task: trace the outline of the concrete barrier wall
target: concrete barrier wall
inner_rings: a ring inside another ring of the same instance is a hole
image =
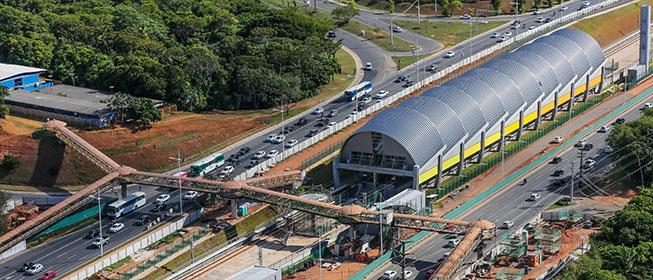
[[[24,240],[19,243],[15,245],[8,250],[3,252],[2,253],[0,256],[0,260],[2,260],[10,257],[27,249],[26,242],[25,240]]]
[[[202,216],[203,209],[199,209],[176,221],[157,229],[157,230],[146,234],[117,249],[107,252],[104,257],[90,262],[79,268],[74,272],[62,278],[64,279],[77,280],[86,279],[105,268],[138,252],[168,235],[173,234],[178,230],[188,225]]]

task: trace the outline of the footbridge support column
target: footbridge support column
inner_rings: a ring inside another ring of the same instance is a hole
[[[229,200],[230,204],[231,212],[231,217],[233,218],[237,218],[238,216],[238,200],[236,199],[231,199]]]
[[[339,188],[341,184],[338,166],[337,157],[336,155],[336,157],[332,162],[332,168],[334,184],[334,189],[335,189]]]
[[[437,168],[438,168],[437,172],[436,187],[439,187],[441,183],[442,179],[442,175],[443,170],[442,163],[442,155],[438,155],[437,164]]]
[[[484,156],[485,150],[486,147],[484,146],[486,145],[485,140],[485,131],[482,131],[481,134],[479,155],[478,156],[478,162],[479,164],[482,160]]]
[[[535,130],[538,130],[541,123],[541,116],[542,118],[541,111],[541,101],[538,101],[537,106],[537,116],[535,124]]]
[[[120,186],[120,196],[121,198],[125,198],[128,194],[127,193],[127,185],[129,184],[125,183],[121,183]]]
[[[570,99],[568,103],[568,111],[571,112],[573,107],[575,98],[574,91],[574,87],[575,81],[572,81],[571,85],[570,86]]]
[[[587,74],[585,80],[585,92],[584,90],[582,101],[585,102],[587,101],[589,92],[590,83],[590,79],[589,74]]]
[[[505,139],[505,122],[503,119],[500,124],[500,137],[499,142],[498,151],[502,151],[504,147]]]
[[[457,174],[458,176],[462,175],[462,171],[463,173],[465,159],[464,152],[465,149],[464,142],[461,142],[459,145],[459,160]]]
[[[551,120],[554,120],[557,114],[559,103],[558,96],[558,92],[556,91],[554,95],[554,106],[552,111]]]
[[[516,140],[519,141],[521,138],[523,131],[524,121],[524,117],[523,110],[519,112],[519,126],[518,128]]]

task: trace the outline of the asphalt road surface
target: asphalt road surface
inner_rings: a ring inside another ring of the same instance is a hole
[[[437,56],[425,62],[410,66],[396,74],[386,76],[384,80],[378,82],[377,76],[384,71],[375,69],[366,74],[365,79],[372,80],[374,88],[372,92],[372,97],[380,90],[389,90],[389,96],[403,90],[405,84],[395,82],[398,76],[404,76],[413,81],[420,80],[431,74],[427,71],[431,65],[436,65],[436,72],[462,60],[465,54],[473,54],[493,46],[497,43],[497,39],[489,36],[478,36],[461,45],[448,49],[455,51],[456,55],[450,59],[443,56]],[[264,135],[251,139],[246,143],[225,152],[226,158],[236,153],[243,147],[250,147],[250,152],[239,159],[239,164],[228,178],[231,178],[245,171],[255,153],[259,151],[269,152],[274,149],[281,153],[284,148],[284,144],[275,144],[264,142],[268,135]],[[496,32],[502,33],[510,31],[514,37],[517,32],[522,32],[532,26],[537,26],[541,24],[537,22],[540,17],[554,19],[578,10],[582,2],[564,4],[569,8],[565,11],[555,10],[556,14],[554,18],[552,11],[538,15],[523,15],[520,20],[526,27],[515,30],[509,27],[497,28]],[[313,129],[321,130],[325,128],[315,126],[320,116],[306,112],[301,116],[308,120],[308,124],[298,127],[294,126],[295,130],[286,134],[286,142],[294,139],[300,142],[309,136],[309,131]],[[332,110],[337,111],[337,115],[328,121],[339,122],[350,116],[356,105],[356,102],[349,102],[339,98],[323,106],[325,115]],[[351,34],[346,34],[342,43],[353,44],[355,40]],[[374,62],[371,54],[361,58],[363,63],[370,62],[377,65],[382,65]],[[352,46],[352,48],[360,50],[368,49],[363,45]],[[363,105],[365,109],[374,104],[375,100]],[[345,32],[339,30],[337,39],[342,37]],[[218,169],[208,175],[216,176]],[[592,0],[592,4],[601,2],[597,0]],[[273,133],[280,134],[281,128]],[[371,61],[365,61],[365,57],[369,57]]]
[[[500,237],[507,232],[514,232],[555,202],[561,198],[570,194],[570,183],[560,187],[553,186],[552,180],[559,178],[551,175],[557,170],[565,170],[565,176],[570,177],[572,160],[577,173],[580,162],[578,155],[579,149],[574,147],[566,150],[557,156],[562,157],[562,162],[557,164],[545,163],[540,168],[524,177],[527,181],[526,185],[522,185],[521,179],[504,191],[492,197],[481,205],[471,210],[461,218],[465,220],[473,220],[484,219],[496,223],[497,227],[496,237]],[[444,235],[434,234],[411,250],[412,254],[406,259],[407,270],[411,270],[417,279],[425,279],[426,271],[438,264],[437,260],[441,258],[446,252],[450,252],[453,248],[446,248],[447,241]],[[610,158],[603,150],[606,145],[605,140],[608,133],[594,132],[584,139],[594,145],[593,149],[585,154],[586,158],[592,158],[598,163],[592,168],[583,172],[588,176],[604,174],[609,168]],[[383,271],[388,270],[401,271],[401,267],[394,263],[388,263],[374,275],[366,279],[379,279],[382,275]],[[637,106],[622,115],[628,122],[640,118],[641,112]],[[514,225],[509,229],[499,228],[506,221],[513,221]],[[496,240],[486,241],[486,251],[491,249],[496,244]],[[533,201],[528,200],[532,193],[537,193],[541,195],[540,199]],[[472,253],[468,261],[475,260],[476,253]],[[509,160],[504,164],[510,164]],[[579,184],[574,184],[578,188]]]
[[[81,229],[45,243],[21,253],[0,264],[0,279],[37,279],[49,270],[54,270],[59,275],[69,272],[88,261],[100,256],[100,248],[89,248],[92,240],[83,238],[89,231],[98,229],[100,225],[96,222]],[[113,218],[105,216],[102,220],[103,236],[109,236],[110,242],[102,248],[107,252],[146,230],[145,226],[136,226],[135,224],[142,216],[146,214],[152,217],[162,216],[165,221],[174,219],[174,217],[165,218],[164,212],[152,212],[153,203],[159,193],[169,193],[171,197],[167,202],[168,208],[178,205],[178,191],[168,192],[168,190],[145,186],[140,189],[146,193],[147,201],[145,206],[123,217],[119,217],[116,221],[125,225],[125,229],[116,233],[107,233]],[[44,267],[42,272],[33,276],[18,272],[19,267],[28,262],[41,263]],[[191,201],[186,200],[183,202],[185,211],[192,207]],[[103,195],[104,199],[117,198],[113,193],[109,192]],[[128,194],[139,190],[138,186],[132,186],[128,188]]]

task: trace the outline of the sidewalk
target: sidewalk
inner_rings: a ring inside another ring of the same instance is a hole
[[[553,136],[562,136],[566,139],[570,138],[578,132],[587,127],[612,111],[624,102],[624,98],[623,93],[618,93],[589,109],[580,115],[575,117],[570,121],[553,130],[547,135],[539,139],[524,149],[505,159],[503,174],[510,174],[525,166],[543,154],[556,147],[556,144],[550,144]],[[454,191],[446,197],[441,200],[442,207],[433,211],[433,216],[442,216],[454,209],[466,201],[470,199],[499,182],[503,178],[500,171],[501,165],[498,164],[486,172],[473,179],[467,184],[469,188],[458,191]],[[653,79],[648,79],[626,93],[628,100],[640,93],[647,88],[653,86]]]

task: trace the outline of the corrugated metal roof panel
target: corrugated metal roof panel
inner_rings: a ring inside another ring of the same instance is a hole
[[[557,76],[561,82],[565,82],[573,80],[577,73],[576,68],[570,62],[569,55],[564,53],[559,49],[554,47],[547,42],[545,42],[542,40],[537,40],[533,43],[520,48],[520,51],[525,51],[537,54],[547,60],[555,71]]]
[[[457,88],[464,91],[471,96],[478,103],[480,108],[484,115],[484,117],[488,123],[496,123],[506,112],[505,108],[498,94],[486,84],[479,80],[472,79],[461,77],[459,77],[446,83],[447,86]]]
[[[570,28],[565,28],[552,33],[552,35],[562,36],[576,43],[580,47],[586,55],[588,59],[590,64],[594,69],[598,69],[603,62],[605,61],[605,57],[601,47],[591,36],[584,32],[576,29]]]
[[[516,85],[509,77],[502,73],[493,69],[480,67],[471,71],[463,76],[474,79],[478,79],[489,85],[494,91],[498,93],[501,98],[502,102],[506,107],[506,111],[510,113],[518,111],[525,103],[524,99]]]
[[[510,78],[517,86],[527,102],[529,106],[544,95],[542,87],[535,78],[535,75],[526,67],[514,61],[503,59],[497,59],[480,66],[483,68],[490,68],[501,72]]]
[[[484,126],[487,124],[482,112],[477,102],[472,97],[462,90],[445,86],[439,86],[430,89],[423,93],[422,96],[434,97],[446,104],[458,115],[466,132],[467,132],[471,135],[479,131]]]
[[[443,143],[446,147],[450,148],[464,138],[466,132],[459,118],[453,110],[447,105],[441,101],[435,98],[426,96],[418,96],[402,102],[399,106],[411,108],[420,112],[426,116],[432,121],[442,137]]]
[[[529,52],[518,50],[507,55],[503,57],[505,59],[511,60],[523,65],[531,70],[531,72],[535,74],[535,78],[542,87],[544,93],[548,95],[556,89],[561,83],[549,62],[540,56]]]

